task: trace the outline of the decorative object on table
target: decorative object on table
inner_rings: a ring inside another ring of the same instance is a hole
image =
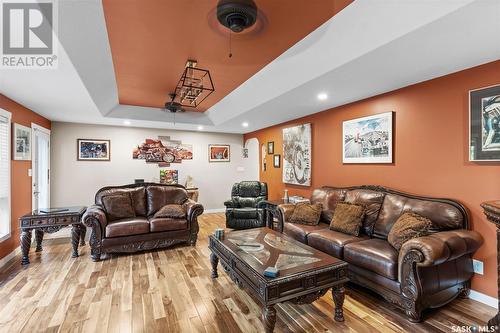
[[[282,175],[284,183],[306,186],[311,186],[311,123],[305,124],[283,129],[283,171]]]
[[[469,152],[469,161],[500,161],[500,85],[493,86],[469,91],[469,139]]]
[[[497,229],[497,276],[500,277],[500,199],[495,201],[483,202],[481,205],[487,218],[487,220],[495,225]],[[497,311],[496,315],[488,321],[487,325],[490,327],[492,326],[496,326],[498,331],[500,324],[500,311]],[[497,291],[499,308],[500,310],[500,278],[499,280],[498,287]]]
[[[288,201],[293,204],[302,203],[308,203],[311,201],[307,198],[306,198],[299,196],[291,196]]]
[[[78,154],[77,159],[79,161],[110,161],[110,140],[88,139],[77,139],[77,150]]]
[[[156,163],[161,167],[166,167],[170,166],[170,163],[180,163],[184,160],[193,160],[193,146],[189,144],[185,144],[178,140],[171,140],[169,136],[159,136],[158,139],[146,139],[145,142],[134,148],[132,155],[132,159],[141,159],[146,161],[146,163]]]
[[[269,155],[273,155],[274,153],[274,142],[268,142],[267,145],[267,152]]]
[[[275,267],[268,267],[264,270],[263,275],[266,277],[274,278],[278,276],[279,274],[279,270]]]
[[[289,203],[289,196],[288,189],[285,189],[284,191],[284,195],[283,199],[284,203]]]
[[[178,184],[178,170],[160,170],[160,183],[163,184]]]
[[[291,302],[297,304],[307,304],[315,301],[331,290],[333,301],[335,305],[334,314],[335,321],[344,321],[343,308],[345,293],[344,285],[348,282],[348,263],[313,248],[283,234],[267,228],[227,232],[223,240],[219,240],[211,234],[209,237],[210,261],[212,269],[211,277],[215,279],[218,275],[218,266],[219,260],[229,276],[238,286],[248,292],[251,297],[258,300],[257,304],[261,304],[263,313],[262,318],[266,333],[273,332],[276,321],[276,311],[275,307],[278,303]],[[266,277],[269,266],[279,270],[279,277],[270,278]],[[242,243],[260,245],[256,248],[252,246],[242,247],[237,245]]]
[[[62,227],[72,226],[72,232],[71,241],[73,250],[72,255],[73,258],[78,257],[78,246],[85,246],[85,239],[86,229],[81,223],[81,219],[87,207],[79,206],[81,207],[46,208],[34,211],[19,218],[20,226],[21,230],[20,243],[22,254],[22,265],[29,264],[29,251],[31,244],[32,234],[32,230],[35,230],[36,252],[42,251],[42,244],[44,233],[53,233],[59,231]]]
[[[242,151],[242,157],[244,158],[248,158],[249,156],[249,152],[248,148],[243,148]]]
[[[95,194],[95,204],[87,209],[82,219],[84,224],[91,229],[90,242],[92,261],[100,261],[101,254],[108,253],[124,252],[128,253],[168,247],[180,243],[186,243],[195,246],[199,229],[197,217],[203,213],[203,206],[189,199],[186,189],[180,185],[171,185],[146,183],[144,184],[132,184],[121,186],[111,186],[102,188]],[[132,196],[132,203],[135,213],[135,217],[116,220],[108,224],[108,215],[117,216],[122,207],[103,206],[103,199],[110,196]],[[186,218],[154,218],[155,214],[168,204],[182,207],[182,212],[186,214]]]
[[[193,177],[189,175],[186,178],[184,187],[188,189],[191,188],[195,188],[193,181]]]
[[[343,135],[342,139],[343,145],[343,163],[392,163],[392,150],[393,152],[392,141],[393,136],[392,129],[392,125],[393,111],[346,121],[343,122]]]
[[[216,230],[215,228],[214,235],[218,240],[222,240],[224,236],[224,229],[220,228],[217,228]]]
[[[144,179],[134,179],[134,183],[137,184],[144,183]]]
[[[209,162],[230,162],[230,145],[220,144],[210,144],[208,145],[209,157]]]
[[[273,155],[273,164],[274,168],[280,168],[281,166],[281,155],[277,154]]]
[[[15,160],[31,160],[31,128],[15,123],[13,123],[13,129],[12,133],[13,137],[12,141],[14,146],[13,153],[14,151],[13,158]]]
[[[264,211],[261,205],[264,200],[267,200],[268,191],[267,190],[267,184],[259,181],[243,181],[233,185],[231,193],[231,199],[224,202],[226,209],[225,213],[226,217],[226,227],[234,229],[247,229],[265,226]]]

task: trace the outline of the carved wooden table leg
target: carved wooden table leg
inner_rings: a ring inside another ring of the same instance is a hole
[[[213,278],[217,278],[218,276],[217,267],[219,260],[219,258],[213,253],[211,253],[210,258],[211,265],[212,267],[211,277]]]
[[[497,289],[498,294],[499,310],[500,308],[500,252],[497,251],[497,279],[498,291]],[[500,312],[496,312],[498,313],[488,321],[487,325],[490,326],[495,326],[495,330],[499,331],[500,325]],[[500,228],[499,230],[497,226],[497,248],[500,248]]]
[[[84,226],[81,226],[81,231],[80,242],[80,246],[84,246],[85,244],[85,238],[87,230],[88,229]]]
[[[343,306],[345,295],[345,289],[343,285],[337,285],[339,286],[334,286],[332,289],[332,294],[335,305],[335,315],[334,317],[335,321],[342,322],[344,321],[343,310]]]
[[[42,244],[44,233],[42,230],[36,229],[35,230],[36,249],[36,252],[40,252],[43,250],[42,245]]]
[[[276,310],[273,305],[267,305],[263,310],[262,318],[263,320],[263,324],[266,333],[272,333],[274,329],[276,321]]]
[[[78,250],[78,246],[80,241],[81,229],[81,225],[79,224],[73,224],[72,226],[72,230],[71,241],[73,250],[72,254],[72,258],[74,258],[79,257]]]
[[[22,231],[20,239],[22,254],[22,259],[21,263],[22,265],[26,265],[30,263],[29,260],[29,250],[31,245],[32,231],[31,229],[22,229]]]

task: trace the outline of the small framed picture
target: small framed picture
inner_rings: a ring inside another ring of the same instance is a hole
[[[209,162],[230,162],[230,145],[220,144],[209,144],[208,148],[209,154]]]
[[[500,161],[500,85],[492,86],[469,91],[469,161]]]
[[[249,153],[248,148],[243,148],[242,151],[242,157],[244,158],[248,158],[249,155],[247,154]]]
[[[77,161],[110,161],[110,140],[86,139],[77,139]]]
[[[13,160],[31,160],[31,128],[15,123],[13,125],[13,139],[12,141],[14,146],[13,149]]]
[[[281,166],[281,155],[277,154],[276,153],[273,157],[273,162],[274,168],[280,168]]]
[[[267,152],[269,155],[273,155],[274,153],[274,142],[268,142],[267,145]]]

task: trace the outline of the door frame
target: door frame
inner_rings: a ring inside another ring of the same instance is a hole
[[[31,139],[32,145],[32,157],[31,174],[31,178],[32,187],[31,185],[32,207],[32,211],[35,206],[35,199],[33,194],[33,190],[35,183],[34,171],[36,152],[35,135],[36,131],[38,131],[47,134],[49,137],[48,161],[48,167],[49,173],[48,178],[48,201],[50,207],[50,185],[51,181],[50,172],[50,150],[51,132],[50,130],[39,125],[35,123],[31,123],[32,135]]]

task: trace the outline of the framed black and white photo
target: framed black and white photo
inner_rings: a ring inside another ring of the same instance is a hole
[[[346,121],[343,122],[343,163],[392,163],[392,140],[393,136],[392,129],[392,123],[393,111]]]
[[[110,140],[86,139],[77,139],[77,161],[110,161]]]
[[[281,166],[281,155],[277,154],[276,153],[273,157],[273,162],[274,168],[280,168]]]
[[[469,91],[469,161],[500,161],[500,85],[492,86]]]
[[[31,128],[15,123],[13,125],[13,160],[31,160]]]
[[[274,153],[274,142],[268,142],[267,145],[267,152],[269,155],[273,155]]]
[[[284,183],[306,186],[311,186],[311,151],[312,147],[311,140],[311,123],[305,124],[283,129],[283,166],[282,175]]]

